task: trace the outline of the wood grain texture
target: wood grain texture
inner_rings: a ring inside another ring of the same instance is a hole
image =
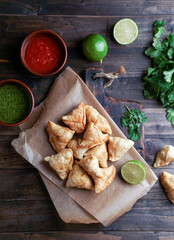
[[[26,232],[22,233],[1,233],[0,235],[0,239],[3,240],[24,240],[28,239],[33,240],[41,240],[39,239],[48,240],[59,240],[57,239],[66,240],[80,240],[82,239],[87,240],[91,239],[96,240],[128,240],[132,239],[137,240],[143,240],[141,239],[148,240],[172,240],[174,237],[174,232],[146,232],[140,231],[142,232],[136,231],[137,232],[127,231],[122,232],[120,231],[109,231],[105,232],[105,231],[96,232],[92,231],[88,232],[71,232],[56,231],[52,232],[31,233]]]
[[[66,66],[70,65],[81,77],[84,69],[92,67],[103,68],[105,72],[115,71],[123,64],[128,74],[122,76],[106,89],[105,93],[113,98],[119,98],[140,101],[149,120],[144,124],[145,130],[145,159],[151,167],[157,152],[162,146],[174,143],[174,129],[165,118],[165,111],[157,101],[145,99],[143,95],[142,78],[150,64],[149,59],[143,55],[145,50],[152,42],[152,25],[154,20],[164,18],[167,22],[166,33],[174,32],[174,15],[169,15],[174,13],[174,5],[172,0],[147,0],[136,1],[130,0],[93,1],[81,0],[70,1],[54,0],[47,1],[43,0],[21,1],[2,0],[0,4],[0,14],[26,14],[31,16],[21,15],[17,16],[11,15],[0,15],[0,58],[7,59],[9,63],[0,63],[0,79],[11,78],[16,78],[26,83],[34,93],[36,105],[44,100],[56,76],[44,78],[31,75],[22,65],[19,57],[21,44],[25,37],[34,30],[48,28],[58,33],[66,42],[68,49],[68,60]],[[1,184],[0,193],[0,240],[32,239],[37,240],[60,239],[64,240],[84,239],[115,240],[119,239],[128,240],[132,239],[169,240],[174,239],[173,225],[174,221],[174,206],[169,202],[163,189],[158,181],[148,194],[140,199],[131,210],[106,229],[100,224],[83,225],[79,224],[66,224],[61,221],[50,199],[45,187],[36,170],[13,150],[10,144],[13,138],[17,137],[19,133],[19,127],[12,128],[0,126],[0,180]],[[102,34],[107,40],[109,48],[108,53],[102,64],[88,61],[81,52],[81,40],[92,32]],[[139,30],[138,40],[127,46],[117,45],[112,36],[112,30],[116,21],[129,15],[138,24]],[[158,177],[164,169],[169,172],[174,174],[174,162],[161,169],[153,169]],[[55,14],[51,16],[47,15],[35,16],[39,14]]]
[[[0,195],[0,201],[8,202],[9,201],[35,201],[50,200],[50,198],[42,181],[37,170],[33,169],[7,169],[3,170],[0,170],[0,180],[1,184]],[[147,195],[143,196],[142,200],[156,200],[154,201],[162,200],[166,200],[167,198],[165,193],[158,180],[158,182],[155,185],[150,191]],[[173,165],[167,167],[164,169],[170,173],[174,173],[174,163]],[[158,178],[162,173],[163,169],[153,169]],[[8,184],[8,189],[7,186],[7,182]]]
[[[90,68],[85,70],[84,74],[84,78],[87,85],[91,91],[100,103],[108,113],[114,121],[126,136],[128,136],[127,128],[123,128],[121,125],[121,118],[126,110],[125,105],[126,105],[131,109],[137,109],[141,111],[142,111],[142,106],[139,102],[127,100],[126,99],[122,100],[117,98],[112,98],[105,93],[104,85],[107,80],[103,78],[98,78],[94,80],[93,77],[96,73],[100,73],[103,72],[103,69]],[[141,155],[143,157],[145,156],[144,147],[144,127],[145,126],[141,125],[140,130],[141,136],[139,140],[135,142],[135,147],[137,150]]]
[[[174,10],[172,3],[172,0],[166,0],[165,2],[161,0],[147,0],[149,1],[143,0],[139,1],[131,0],[110,0],[107,5],[104,0],[96,1],[98,0],[76,0],[72,1],[70,0],[66,0],[66,4],[64,0],[48,0],[50,1],[42,0],[34,0],[30,1],[24,0],[25,1],[9,0],[0,0],[0,14],[12,14],[35,15],[44,14],[51,15],[93,15],[98,16],[96,15],[105,16],[128,16],[145,15],[143,16],[150,15],[161,15],[165,13],[167,15],[173,14]]]
[[[37,14],[39,11],[42,4],[41,5],[42,0],[35,0],[29,1],[25,0],[21,1],[15,0],[1,0],[0,3],[0,14],[21,14],[26,15]]]
[[[66,224],[62,222],[58,216],[56,211],[51,201],[52,200],[46,200],[38,201],[40,200],[30,201],[0,201],[0,220],[1,218],[0,232],[18,232],[31,231],[35,232],[46,231],[85,231],[83,230],[92,231],[100,231],[98,230],[112,231],[173,231],[173,226],[174,206],[166,199],[157,201],[147,199],[149,200],[138,200],[134,206],[129,212],[122,216],[116,221],[108,227],[106,228],[99,223],[97,224]]]
[[[58,0],[49,0],[48,3],[47,11],[43,11],[44,14],[50,14],[48,15],[54,14],[54,15],[58,14],[71,15],[103,15],[107,16],[114,15],[112,16],[123,15],[129,16],[131,15],[135,16],[136,15],[159,15],[164,13],[164,11],[166,15],[169,14],[173,14],[173,10],[172,0],[166,0],[165,2],[161,0],[147,0],[149,1],[143,0],[139,1],[131,0],[110,0],[107,5],[105,0],[101,0],[103,1],[91,0],[74,0],[76,1],[67,0],[66,3],[62,0],[56,1]]]

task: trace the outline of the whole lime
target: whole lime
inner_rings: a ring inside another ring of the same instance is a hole
[[[107,43],[104,37],[98,34],[89,34],[82,42],[82,49],[84,54],[89,60],[94,61],[100,61],[102,63],[103,58],[106,56],[108,49]]]

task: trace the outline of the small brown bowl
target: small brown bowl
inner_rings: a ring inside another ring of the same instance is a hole
[[[50,30],[38,30],[29,34],[25,39],[22,44],[20,54],[21,60],[25,68],[30,72],[35,75],[40,76],[50,76],[58,73],[64,66],[67,60],[67,48],[65,43],[61,37],[56,33]],[[38,36],[41,35],[45,35],[49,36],[58,42],[59,45],[62,51],[62,56],[60,65],[59,65],[55,71],[48,73],[44,73],[37,72],[30,67],[26,62],[25,58],[25,54],[26,48],[28,44],[34,37]]]
[[[5,123],[1,121],[0,120],[0,124],[7,126],[16,126],[26,121],[32,113],[34,106],[34,97],[30,89],[27,85],[20,81],[13,79],[7,79],[0,81],[0,88],[5,85],[9,84],[18,86],[23,89],[25,93],[28,97],[29,99],[29,103],[30,107],[28,111],[28,113],[25,117],[25,118],[18,122],[14,123]]]

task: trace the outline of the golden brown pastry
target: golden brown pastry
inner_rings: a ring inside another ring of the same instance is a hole
[[[130,140],[118,137],[109,137],[108,152],[109,150],[109,160],[113,162],[118,161],[132,146],[133,148],[134,142],[131,140]]]
[[[168,173],[164,171],[163,171],[161,176],[160,179],[161,183],[163,186],[167,195],[168,199],[174,204],[174,175]]]
[[[66,147],[67,143],[70,141],[73,136],[75,132],[66,127],[63,127],[50,121],[48,121],[47,127],[47,131],[49,136],[49,140],[55,150],[56,151],[58,152]]]
[[[67,182],[66,183],[66,187],[73,187],[86,189],[91,190],[95,189],[94,188],[93,182],[91,178],[85,170],[76,162],[73,167],[73,170],[70,171]]]
[[[110,185],[114,178],[116,173],[116,170],[114,166],[112,165],[107,168],[100,168],[98,159],[94,156],[89,156],[91,157],[86,157],[82,159],[79,163],[82,168],[86,171],[87,171],[89,175],[93,178],[95,185],[95,191],[96,193],[100,193],[102,191],[108,186]]]
[[[89,156],[91,157],[86,157],[81,160],[80,161],[79,163],[82,168],[86,171],[93,177],[91,178],[98,177],[102,177],[101,167],[100,169],[99,164],[99,163],[98,159],[94,156]]]
[[[84,132],[86,124],[86,109],[83,103],[79,103],[81,104],[76,108],[72,110],[72,112],[67,115],[62,117],[63,122],[68,126],[74,131],[78,134],[80,134]]]
[[[111,184],[116,174],[116,168],[112,165],[109,166],[109,167],[101,169],[101,170],[103,174],[104,175],[100,178],[95,177],[94,179],[95,187],[95,192],[98,193],[102,192],[103,190]]]
[[[84,154],[84,157],[94,156],[98,158],[100,167],[104,168],[108,166],[107,164],[108,160],[108,154],[107,150],[106,143],[103,143],[103,144],[96,146],[89,150]]]
[[[84,148],[80,147],[80,143],[82,142],[82,139],[80,138],[76,139],[74,139],[70,140],[70,141],[67,146],[69,148],[73,150],[73,154],[74,158],[79,159],[79,160],[83,158],[84,154],[88,149],[89,148]]]
[[[108,134],[112,134],[112,131],[110,126],[106,118],[105,118],[100,114],[99,113],[96,109],[89,105],[85,105],[86,109],[86,113],[87,123],[91,123],[92,122],[103,132]]]
[[[174,161],[174,147],[170,145],[167,145],[163,147],[157,154],[154,165],[152,166],[155,167],[159,167],[167,165],[172,161]]]
[[[91,122],[92,123],[88,123],[90,124],[88,125],[83,137],[83,141],[80,143],[80,147],[84,148],[88,148],[89,149],[95,146],[102,144],[108,140],[108,134],[103,134],[100,129]]]
[[[54,155],[45,157],[44,160],[48,162],[49,162],[50,166],[54,169],[62,180],[65,180],[67,177],[68,173],[72,170],[73,160],[73,151],[70,149],[63,149],[58,153]]]

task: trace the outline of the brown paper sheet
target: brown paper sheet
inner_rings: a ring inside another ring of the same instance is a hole
[[[107,118],[111,126],[114,136],[126,137],[124,135],[118,127],[96,99],[78,75],[69,67],[56,79],[56,80],[48,95],[48,96],[43,105],[43,108],[37,121],[31,129],[21,132],[18,139],[13,140],[12,144],[15,149],[19,153],[42,173],[46,177],[84,209],[105,226],[109,225],[124,213],[131,209],[134,203],[142,196],[146,194],[153,185],[157,179],[155,175],[143,158],[139,155],[137,151],[133,148],[126,154],[122,158],[122,159],[114,164],[117,170],[117,174],[111,185],[101,193],[96,195],[94,191],[88,191],[80,189],[70,188],[65,188],[65,182],[60,180],[54,171],[49,167],[48,163],[43,161],[44,157],[55,153],[48,141],[48,137],[45,130],[48,120],[55,122],[61,121],[61,117],[69,112],[81,102],[91,105],[97,109],[103,116]],[[129,185],[122,180],[118,174],[122,165],[127,161],[132,159],[135,159],[143,163],[146,169],[147,175],[146,180],[138,185]],[[67,208],[64,204],[61,208]]]
[[[40,174],[40,175],[45,185],[50,196],[59,215],[62,220],[66,223],[81,223],[86,224],[93,223],[97,223],[99,222],[95,218],[82,208],[65,193],[60,189],[41,173]],[[39,106],[34,109],[32,114],[31,117],[21,124],[19,126],[22,131],[24,131],[32,127],[35,123],[39,117],[42,110],[42,109],[44,102],[42,102]],[[62,206],[66,206],[66,208],[62,208]]]

